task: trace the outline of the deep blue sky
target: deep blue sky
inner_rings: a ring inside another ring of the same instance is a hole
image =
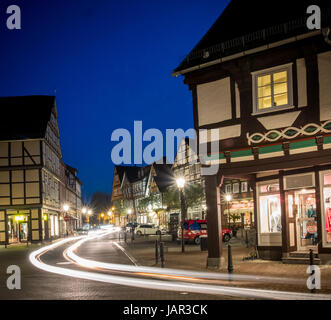
[[[181,79],[171,77],[171,72],[207,31],[224,9],[230,0],[96,0],[0,0],[0,96],[40,94],[52,94],[56,91],[63,160],[79,170],[79,176],[84,183],[83,192],[87,198],[95,191],[111,192],[113,168],[110,155],[112,146],[110,139],[113,130],[119,128],[133,129],[133,120],[142,120],[144,129],[157,128],[163,131],[167,128],[191,128],[193,124],[192,101],[190,92]],[[9,31],[6,27],[6,8],[13,4],[19,5],[22,11],[22,30]]]

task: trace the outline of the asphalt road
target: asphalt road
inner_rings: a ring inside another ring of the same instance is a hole
[[[231,297],[205,294],[198,294],[183,292],[161,291],[162,290],[145,289],[81,279],[59,275],[40,270],[31,264],[29,260],[29,254],[39,246],[33,246],[28,249],[20,247],[19,248],[1,249],[0,256],[1,260],[0,271],[0,299],[21,299],[42,300],[46,299],[77,300],[85,299],[92,300],[187,300],[231,299]],[[101,239],[86,242],[79,250],[79,255],[86,258],[102,261],[124,264],[133,264],[131,260],[119,249],[113,243],[114,234]],[[63,251],[74,242],[72,242],[50,250],[41,257],[41,261],[49,265],[76,270],[88,271],[87,269],[68,262],[63,255]],[[6,272],[7,267],[12,264],[17,265],[21,268],[22,288],[19,290],[9,290],[6,285],[8,276]]]

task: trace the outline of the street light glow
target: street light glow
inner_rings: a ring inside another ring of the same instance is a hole
[[[232,200],[232,195],[228,194],[225,196],[226,201],[228,202]]]
[[[66,203],[63,207],[63,209],[65,212],[69,211],[69,207]]]
[[[88,215],[91,215],[92,214],[92,210],[88,210]]]
[[[107,215],[108,213],[108,216],[110,216],[112,215],[112,211],[108,211]]]
[[[86,214],[87,210],[84,206],[82,209],[82,213],[85,214]]]
[[[185,179],[182,177],[180,177],[176,179],[176,183],[178,188],[180,189],[184,188],[185,184]]]
[[[129,208],[127,211],[128,214],[131,214],[132,212],[131,208],[130,210]]]

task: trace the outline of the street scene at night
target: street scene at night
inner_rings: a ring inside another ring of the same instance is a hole
[[[0,2],[0,37],[3,47],[0,56],[0,301],[81,301],[99,301],[109,302],[114,314],[120,318],[207,318],[224,303],[250,304],[276,301],[307,302],[331,300],[331,2],[305,0],[264,2],[256,0],[161,1],[67,0],[50,1],[6,0]]]

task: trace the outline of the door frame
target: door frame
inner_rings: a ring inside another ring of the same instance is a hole
[[[287,190],[289,191],[285,191],[285,204],[287,228],[287,234],[288,248],[289,252],[296,251],[298,250],[298,245],[297,224],[297,219],[298,209],[293,206],[292,218],[289,214],[290,213],[289,206],[288,196],[292,194],[293,200],[294,203],[295,194],[295,190]],[[293,228],[294,234],[294,244],[292,247],[290,242],[291,236],[290,232],[291,232],[290,228],[290,224],[294,224],[294,230]]]

